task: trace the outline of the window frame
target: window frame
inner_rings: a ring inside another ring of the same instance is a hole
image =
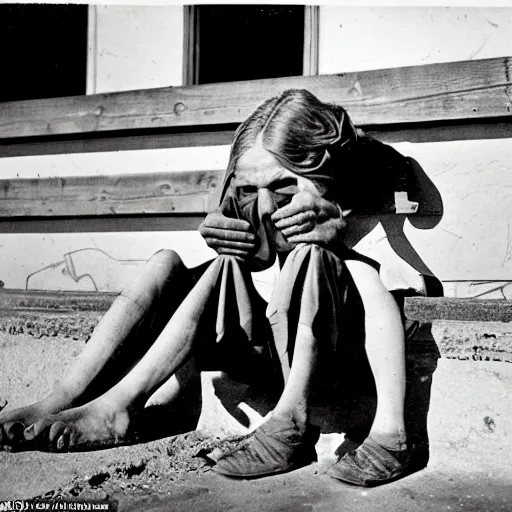
[[[200,20],[198,5],[188,5],[184,7],[184,35],[183,68],[183,86],[197,85],[199,73],[199,42],[196,36]],[[303,72],[302,76],[318,76],[319,64],[319,6],[304,5],[304,34],[303,57]]]

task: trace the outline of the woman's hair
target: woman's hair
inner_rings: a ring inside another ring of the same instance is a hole
[[[273,155],[284,168],[317,182],[321,182],[327,185],[327,196],[335,200],[344,208],[366,209],[364,204],[371,200],[370,209],[381,207],[382,198],[374,197],[376,192],[382,197],[382,179],[376,179],[377,175],[383,174],[373,167],[377,166],[382,170],[385,166],[381,159],[385,153],[389,159],[392,155],[389,150],[402,159],[404,158],[389,147],[363,135],[358,135],[346,111],[340,106],[322,102],[309,91],[290,89],[264,102],[238,127],[232,143],[224,189],[224,191],[235,171],[239,158],[259,140],[264,148]],[[373,180],[375,184],[370,184],[367,180]],[[395,188],[392,182],[391,189]]]

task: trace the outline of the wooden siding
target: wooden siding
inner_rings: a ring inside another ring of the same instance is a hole
[[[0,105],[0,138],[9,138],[117,131],[124,130],[199,127],[239,123],[258,105],[267,98],[289,88],[306,88],[325,101],[341,104],[347,109],[356,124],[368,126],[382,124],[409,123],[502,117],[511,115],[512,65],[509,57],[385,69],[325,76],[296,77],[182,87],[174,87],[85,96],[4,103]]]

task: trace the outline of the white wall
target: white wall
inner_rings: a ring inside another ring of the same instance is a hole
[[[494,282],[474,284],[470,281],[512,279],[512,141],[508,139],[483,141],[464,141],[416,144],[404,143],[394,145],[399,151],[416,159],[439,190],[443,198],[445,213],[441,222],[432,230],[417,230],[407,221],[404,232],[424,261],[445,283],[445,290],[449,295],[470,296],[486,293],[490,297],[512,297],[512,286]],[[323,74],[496,57],[512,55],[512,8],[410,7],[346,7],[326,6],[320,8],[320,48],[319,71]],[[358,249],[395,268],[410,270],[391,250],[381,226],[359,244]]]
[[[470,295],[493,289],[498,285],[449,284],[455,280],[511,279],[512,273],[512,211],[512,143],[505,140],[414,144],[404,143],[394,145],[398,150],[417,159],[442,194],[446,211],[441,223],[432,230],[418,230],[406,222],[405,233],[427,265],[446,283],[449,294]],[[480,8],[409,8],[335,7],[320,8],[320,73],[330,73],[468,59],[512,55],[512,9]],[[118,289],[151,254],[161,247],[171,247],[182,253],[187,264],[197,264],[212,255],[197,233],[117,233],[83,234],[0,235],[0,278],[8,288],[25,288],[28,274],[37,273],[31,280],[33,287],[94,289],[100,282],[103,289]],[[97,92],[181,84],[182,73],[183,11],[181,6],[96,6],[96,28],[94,62],[94,86]],[[107,174],[149,171],[226,168],[228,147],[136,151],[115,153],[27,157],[0,159],[0,175],[7,177],[60,176],[83,174]],[[412,268],[392,252],[381,227],[377,227],[357,248],[384,263],[384,271],[392,274],[394,268],[414,274]],[[73,269],[72,261],[86,255],[95,271],[95,282]]]
[[[320,8],[320,38],[319,73],[325,74],[465,60],[469,60],[512,55],[512,8],[430,7],[354,7],[326,6]]]
[[[88,94],[136,89],[163,87],[182,84],[183,26],[183,7],[178,5],[145,6],[89,5],[89,21]]]
[[[162,247],[178,250],[188,266],[196,265],[212,256],[212,252],[196,232],[140,232],[124,233],[28,234],[0,234],[0,279],[7,288],[33,288],[117,291],[139,271],[145,260]],[[137,89],[182,85],[183,32],[183,7],[178,5],[144,6],[90,5],[89,19],[88,94]],[[156,171],[224,169],[228,148],[176,149],[22,157],[0,159],[0,175],[4,178],[19,178],[106,174],[137,173],[146,170]]]

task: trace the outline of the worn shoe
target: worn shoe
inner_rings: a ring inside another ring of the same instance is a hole
[[[297,469],[317,460],[315,445],[319,436],[319,428],[308,425],[305,433],[301,433],[291,418],[275,417],[271,416],[269,420],[255,430],[254,435],[250,437],[244,445],[220,458],[213,470],[222,475],[235,478],[255,478],[282,473]]]
[[[344,455],[327,473],[329,476],[347,483],[360,486],[376,486],[394,481],[406,476],[419,469],[412,465],[411,463],[409,450],[398,451],[390,450],[381,445],[369,436],[357,449]]]

